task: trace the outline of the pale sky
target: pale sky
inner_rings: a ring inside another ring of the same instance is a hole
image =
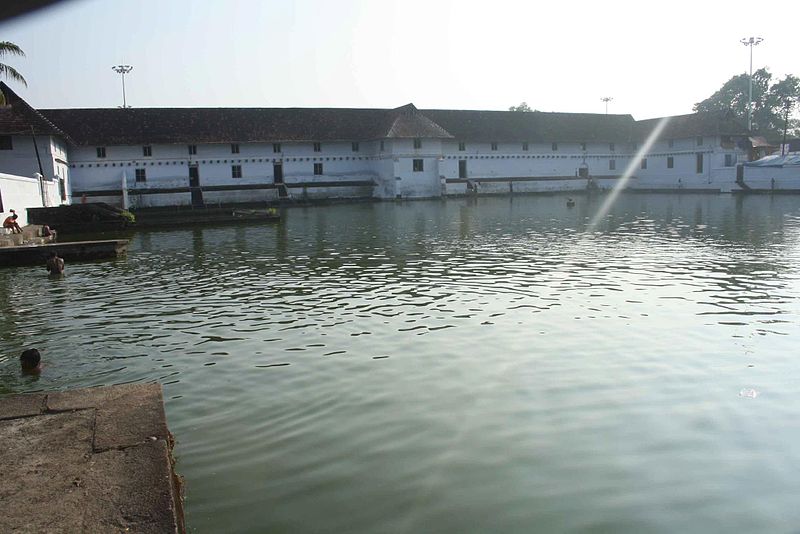
[[[412,102],[419,108],[506,109],[523,101],[540,111],[604,112],[603,96],[612,96],[609,113],[629,113],[638,119],[691,112],[692,105],[713,93],[728,78],[749,69],[749,51],[738,40],[753,35],[766,40],[754,49],[754,70],[765,65],[776,75],[800,74],[797,47],[798,1],[779,1],[768,4],[734,0],[723,2],[528,1],[416,0],[75,0],[0,25],[0,39],[15,42],[26,51],[28,57],[6,59],[28,79],[29,88],[10,82],[11,86],[34,107],[114,107],[122,104],[120,77],[110,67],[123,62],[135,66],[126,79],[128,104],[139,107],[397,107]]]

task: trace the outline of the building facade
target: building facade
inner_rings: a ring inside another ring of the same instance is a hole
[[[0,136],[9,138],[13,149],[0,152],[0,171],[30,176],[34,136],[38,142],[45,178],[63,185],[63,202],[84,199],[145,207],[274,202],[283,199],[324,199],[349,198],[407,199],[469,194],[499,194],[612,188],[623,179],[626,188],[649,190],[690,190],[727,192],[737,190],[737,167],[748,158],[748,137],[741,125],[724,117],[695,114],[636,122],[630,115],[452,110],[419,110],[411,104],[393,109],[270,108],[33,109],[2,83],[7,115],[16,115],[19,123],[5,128],[0,120]],[[24,121],[37,122],[33,136],[24,134]]]

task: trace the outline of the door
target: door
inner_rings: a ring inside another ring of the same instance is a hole
[[[288,192],[284,182],[283,170],[282,163],[275,163],[273,166],[274,179],[274,183],[278,189],[279,197],[288,197]]]
[[[458,168],[459,174],[459,178],[462,179],[466,179],[467,177],[467,161],[465,160],[459,160]]]
[[[193,165],[189,167],[189,183],[191,194],[192,207],[202,207],[204,206],[202,190],[200,187],[199,176],[199,169],[197,165]]]

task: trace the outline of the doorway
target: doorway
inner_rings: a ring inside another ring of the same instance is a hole
[[[204,206],[202,190],[200,187],[199,174],[199,168],[196,164],[189,167],[189,185],[191,193],[191,201],[193,207],[202,207]]]
[[[274,183],[278,191],[279,197],[284,198],[288,196],[288,192],[284,181],[283,168],[282,163],[274,163],[273,167]]]

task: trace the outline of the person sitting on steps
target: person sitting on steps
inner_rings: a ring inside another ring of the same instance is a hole
[[[22,233],[22,229],[17,222],[18,215],[12,209],[11,211],[12,215],[11,215],[4,220],[3,225],[4,228],[12,229],[12,233]]]

